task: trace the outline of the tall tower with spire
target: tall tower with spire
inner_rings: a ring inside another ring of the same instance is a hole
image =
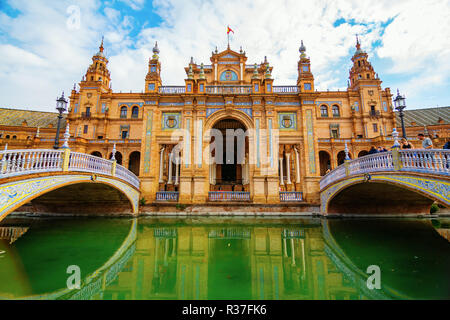
[[[159,60],[159,56],[160,50],[156,41],[153,50],[153,55],[149,61],[148,68],[148,72],[145,79],[145,93],[153,93],[158,92],[159,88],[162,84],[161,79],[161,64]]]
[[[352,89],[356,87],[363,82],[373,82],[374,80],[378,80],[374,70],[371,64],[368,60],[368,54],[361,49],[361,44],[358,37],[357,35],[356,42],[356,49],[355,53],[352,58],[353,65],[350,71],[350,85]]]
[[[81,87],[85,86],[90,87],[100,87],[102,92],[110,92],[110,83],[111,79],[110,76],[110,72],[107,67],[108,61],[104,53],[103,41],[103,37],[100,45],[99,50],[92,58],[92,64],[88,68],[80,86]]]

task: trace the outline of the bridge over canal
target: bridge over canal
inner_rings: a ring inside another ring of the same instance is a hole
[[[32,205],[32,211],[39,211],[57,213],[88,214],[97,213],[95,214],[127,213],[137,214],[139,209],[140,181],[132,172],[117,164],[115,160],[108,160],[81,153],[73,152],[68,148],[57,150],[40,150],[36,149],[20,150],[8,150],[0,151],[0,221],[4,219],[7,215],[24,205]]]
[[[320,185],[321,211],[323,215],[346,214],[370,215],[375,214],[386,215],[397,214],[429,214],[431,205],[436,202],[446,207],[450,207],[450,150],[400,150],[397,140],[391,151],[363,157],[352,161],[347,157],[345,163],[322,178]]]

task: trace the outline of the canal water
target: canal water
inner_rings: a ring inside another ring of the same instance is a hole
[[[450,299],[450,219],[426,220],[352,220],[237,218],[228,219],[205,217],[186,219],[166,218],[114,219],[96,218],[86,219],[46,218],[32,219],[8,218],[0,226],[0,299],[205,299],[297,300],[312,299],[330,300],[391,299]]]

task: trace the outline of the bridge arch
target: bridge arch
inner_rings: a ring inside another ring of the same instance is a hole
[[[0,185],[0,221],[4,219],[7,215],[26,204],[31,202],[36,199],[37,210],[48,209],[50,205],[52,213],[56,210],[65,213],[80,213],[80,211],[88,213],[103,213],[98,209],[112,210],[118,203],[122,202],[125,206],[119,206],[110,213],[119,212],[123,213],[131,212],[135,215],[138,211],[139,191],[132,187],[126,183],[110,177],[93,174],[52,174],[44,175],[41,173]],[[61,197],[60,202],[54,201]],[[66,206],[63,202],[68,199]],[[108,197],[113,197],[113,199],[108,199]]]
[[[325,214],[344,214],[348,213],[361,215],[370,214],[429,214],[431,205],[436,201],[446,206],[450,206],[449,191],[450,184],[438,178],[432,178],[428,176],[412,174],[406,174],[374,173],[372,174],[360,175],[339,181],[321,192],[321,200],[322,212]]]
[[[332,214],[354,214],[358,215],[373,214],[399,215],[410,214],[428,214],[432,203],[436,201],[447,207],[450,207],[450,171],[448,166],[450,162],[450,152],[445,150],[400,150],[395,146],[392,151],[363,157],[355,160],[349,160],[322,178],[320,182],[321,211],[323,215]]]

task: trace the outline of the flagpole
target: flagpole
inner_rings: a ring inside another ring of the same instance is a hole
[[[229,32],[230,34],[229,29],[229,25],[227,28],[227,32],[228,46],[228,50],[230,48],[229,37]]]

